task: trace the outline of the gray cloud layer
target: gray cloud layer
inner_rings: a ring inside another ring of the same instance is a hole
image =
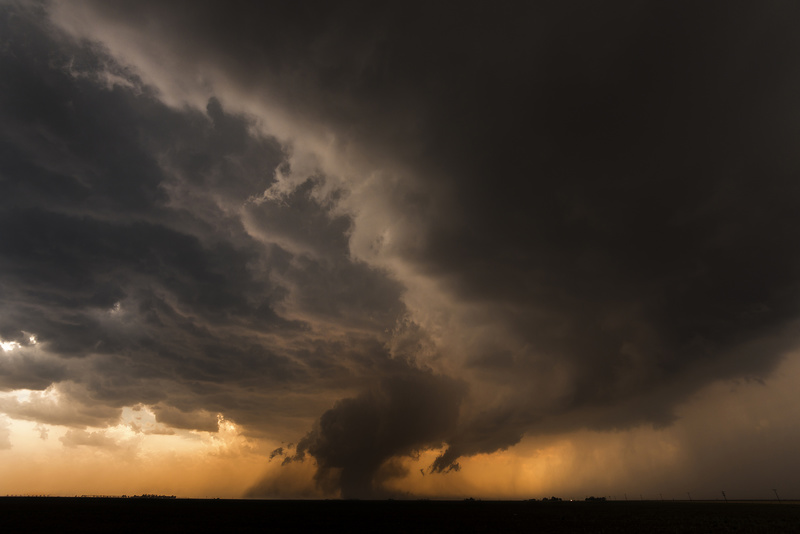
[[[767,375],[796,341],[791,329],[798,316],[798,123],[794,102],[800,83],[796,7],[787,3],[573,2],[517,6],[326,3],[254,8],[250,3],[98,2],[53,5],[54,21],[98,40],[104,29],[133,37],[123,45],[76,42],[45,32],[36,7],[3,9],[1,136],[0,244],[3,298],[0,337],[25,343],[30,331],[41,341],[2,360],[2,387],[39,389],[64,381],[102,405],[159,404],[159,420],[178,427],[209,428],[191,414],[222,412],[256,433],[316,417],[339,398],[298,445],[297,454],[314,456],[322,483],[336,483],[345,496],[380,495],[381,468],[392,458],[446,442],[450,448],[431,468],[447,471],[459,457],[509,447],[526,433],[670,423],[674,404],[714,379]],[[353,172],[387,177],[383,199],[353,202],[365,180],[324,165],[306,176],[291,168],[294,147],[252,116],[227,111],[230,86],[247,95],[258,93],[298,124],[335,135],[334,151],[358,150]],[[169,107],[142,65],[148,56],[179,65],[182,83],[208,72],[212,94],[204,109]],[[367,253],[357,239],[372,230],[365,214],[384,211],[392,222]],[[420,278],[437,287],[437,300],[415,299]],[[283,195],[264,195],[284,175],[296,185]],[[73,11],[91,21],[82,29],[68,16]]]

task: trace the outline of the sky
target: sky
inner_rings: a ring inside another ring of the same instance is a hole
[[[0,494],[113,495],[151,493],[223,498],[586,498],[748,498],[800,498],[800,338],[800,6],[791,1],[740,1],[326,2],[0,0],[0,473]]]

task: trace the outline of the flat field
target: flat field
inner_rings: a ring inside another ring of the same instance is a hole
[[[158,533],[247,532],[364,532],[387,533],[437,532],[450,533],[628,533],[697,533],[738,532],[800,533],[800,502],[679,502],[667,501],[619,502],[434,501],[312,501],[91,498],[35,497],[0,497],[0,514],[4,532]]]

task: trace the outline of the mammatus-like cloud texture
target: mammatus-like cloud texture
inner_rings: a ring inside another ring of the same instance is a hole
[[[117,424],[125,407],[146,405],[162,428],[217,432],[222,420],[234,421],[249,438],[294,442],[272,457],[288,471],[315,461],[317,491],[359,498],[395,495],[391,481],[408,475],[407,464],[433,454],[420,476],[454,473],[464,459],[505,450],[523,441],[582,431],[615,432],[650,425],[663,430],[676,422],[680,405],[719,381],[767,379],[796,344],[800,283],[796,94],[800,94],[798,9],[787,3],[595,2],[575,1],[509,6],[348,2],[256,7],[246,2],[54,2],[1,4],[0,188],[0,338],[10,349],[0,354],[0,389],[50,392],[0,399],[0,410],[11,418],[70,427],[63,446],[103,445],[107,435],[86,429]],[[288,495],[269,478],[249,489],[251,496]],[[286,481],[297,495],[317,494]]]

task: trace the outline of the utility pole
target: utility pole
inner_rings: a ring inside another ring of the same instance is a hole
[[[690,503],[692,500],[690,493],[691,492],[687,492],[687,496],[688,496]]]
[[[721,492],[726,503],[728,502],[727,499],[725,491],[721,491]]]
[[[781,500],[776,489],[771,490],[774,492],[779,503],[781,502]]]
[[[661,501],[663,502],[664,498],[663,500],[663,494],[661,493],[659,493]]]

